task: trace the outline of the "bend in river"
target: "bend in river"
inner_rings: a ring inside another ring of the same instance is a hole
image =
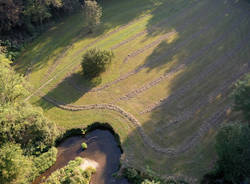
[[[37,184],[41,182],[42,176],[47,178],[50,174],[56,170],[66,166],[69,161],[74,159],[79,156],[83,158],[97,163],[96,173],[92,175],[91,180],[91,184],[128,184],[128,182],[125,178],[117,179],[111,176],[119,170],[120,158],[121,154],[121,150],[118,146],[118,144],[115,139],[111,132],[107,130],[97,129],[88,133],[87,133],[85,137],[79,136],[73,136],[66,139],[57,147],[58,151],[56,163],[44,173],[41,176],[37,178],[33,184]],[[88,144],[88,148],[83,151],[81,147],[81,142],[85,142]]]

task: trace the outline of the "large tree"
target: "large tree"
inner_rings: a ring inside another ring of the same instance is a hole
[[[216,150],[218,155],[218,159],[217,163],[218,173],[222,173],[226,181],[236,183],[240,183],[247,179],[250,179],[250,127],[246,124],[237,123],[233,124],[227,125],[221,128],[217,135],[216,140]]]
[[[90,32],[93,32],[94,29],[99,23],[100,25],[102,13],[102,9],[97,3],[95,0],[85,0],[85,12],[84,10],[85,16],[85,20],[88,28]]]
[[[23,184],[28,183],[29,174],[31,173],[32,163],[28,158],[23,155],[23,152],[19,145],[18,145],[11,143],[6,143],[0,147],[0,178],[1,184]]]
[[[250,74],[248,74],[244,79],[238,82],[237,82],[235,91],[234,92],[234,98],[235,106],[234,106],[236,110],[242,111],[244,116],[247,121],[250,121]]]
[[[8,31],[13,27],[20,23],[20,15],[22,11],[22,1],[18,0],[0,0],[0,32]]]
[[[53,145],[57,135],[57,129],[54,123],[48,120],[43,114],[41,109],[34,107],[28,103],[24,99],[28,93],[26,89],[27,85],[23,77],[15,73],[11,68],[9,64],[9,60],[4,57],[0,54],[0,145],[10,141],[12,142],[19,143],[26,153],[35,154],[39,154],[47,149]]]

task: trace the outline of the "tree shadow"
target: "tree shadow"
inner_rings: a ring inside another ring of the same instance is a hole
[[[50,109],[54,107],[55,106],[51,104],[46,102],[46,99],[52,99],[57,103],[61,105],[65,105],[73,103],[79,99],[86,93],[96,86],[101,82],[101,78],[97,77],[90,80],[86,79],[83,75],[82,72],[76,72],[65,78],[57,85],[46,94],[42,95],[41,99],[36,102],[36,105],[38,105],[42,107],[45,111]]]
[[[115,28],[119,26],[125,25],[131,21],[136,19],[141,16],[142,16],[151,9],[155,5],[155,1],[151,0],[138,0],[129,2],[124,0],[121,1],[112,0],[108,1],[100,1],[103,11],[102,23],[93,33],[89,33],[85,28],[84,18],[83,17],[82,12],[75,13],[75,14],[66,18],[59,23],[52,27],[46,32],[40,36],[33,42],[27,46],[27,51],[23,52],[17,60],[16,70],[24,74],[31,68],[33,72],[40,69],[46,65],[49,59],[53,58],[57,59],[57,57],[66,53],[67,51],[74,43],[84,39],[95,38],[107,32],[111,29]],[[163,0],[156,0],[161,1]]]
[[[146,120],[142,126],[149,138],[157,145],[163,148],[173,148],[180,149],[181,154],[175,157],[170,156],[166,153],[156,150],[148,144],[144,144],[139,149],[136,145],[130,159],[134,166],[141,169],[137,161],[143,166],[148,165],[161,174],[172,173],[191,173],[195,175],[201,174],[200,177],[209,171],[211,162],[215,158],[215,153],[213,145],[213,139],[217,129],[220,124],[228,121],[232,118],[230,108],[231,101],[230,96],[233,84],[246,73],[250,71],[250,64],[248,60],[250,48],[249,44],[250,36],[249,37],[250,14],[245,7],[247,3],[234,3],[234,1],[227,1],[225,7],[220,3],[214,1],[210,8],[214,7],[214,11],[207,15],[206,12],[200,17],[198,13],[193,16],[199,16],[199,20],[202,24],[189,30],[189,34],[184,34],[183,31],[176,29],[179,34],[179,39],[174,43],[170,44],[163,42],[157,47],[147,59],[144,64],[148,73],[153,69],[162,69],[161,66],[167,63],[172,62],[173,58],[181,53],[186,53],[181,56],[176,65],[169,70],[163,71],[163,76],[165,76],[182,64],[184,64],[183,70],[178,74],[172,78],[166,78],[167,87],[161,87],[153,91],[156,93],[154,97],[158,97],[158,101],[153,101],[149,100],[153,95],[138,98],[143,106],[143,110],[134,112],[139,119]],[[143,138],[140,128],[135,128],[124,143],[125,146],[131,143],[130,137],[139,135]],[[214,20],[211,24],[206,22],[209,17]],[[148,106],[145,106],[145,101],[152,101]],[[162,58],[156,63],[158,57]],[[187,43],[188,37],[192,38]],[[182,46],[177,51],[178,45]],[[222,14],[216,15],[216,11]],[[210,29],[205,28],[209,25]]]

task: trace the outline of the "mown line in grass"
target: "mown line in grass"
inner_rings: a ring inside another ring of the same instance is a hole
[[[246,46],[250,40],[250,39],[248,36],[240,46],[236,47],[236,49],[231,49],[232,51],[228,55],[228,52],[214,62],[216,63],[212,63],[206,68],[205,69],[205,73],[204,71],[200,72],[199,76],[192,80],[188,82],[186,86],[184,86],[178,90],[173,94],[164,98],[160,99],[159,101],[152,104],[147,107],[142,111],[139,113],[142,114],[149,113],[162,105],[166,103],[170,103],[175,99],[179,97],[184,94],[187,90],[191,89],[197,84],[205,78],[208,77],[211,72],[219,66],[221,66],[226,63],[228,58],[229,58],[238,52],[244,46]],[[236,30],[238,27],[246,18],[244,19],[242,19],[239,24],[235,25],[234,24],[234,29],[229,29],[233,31],[225,33],[224,35],[224,32],[217,40],[216,39],[217,45],[219,40],[226,39],[229,33]],[[135,92],[133,92],[126,96],[126,100],[130,99],[136,96]],[[140,88],[142,90],[137,92],[140,93],[146,90],[146,88]],[[210,48],[212,47],[208,47],[208,51]],[[210,46],[214,46],[213,44]],[[149,88],[149,87],[147,88],[148,90]],[[158,79],[157,82],[159,81]]]
[[[118,106],[117,106],[113,104],[103,104],[81,105],[65,105],[64,103],[56,101],[56,100],[50,97],[46,96],[42,96],[45,100],[49,102],[62,109],[70,111],[96,110],[101,109],[114,111],[120,114],[126,119],[130,122],[136,127],[143,139],[145,144],[149,146],[154,150],[157,152],[164,153],[168,155],[169,156],[177,156],[185,152],[191,148],[198,142],[200,137],[206,133],[212,126],[220,122],[230,107],[230,104],[226,105],[226,106],[223,110],[216,113],[203,124],[197,133],[183,143],[181,144],[176,148],[164,148],[154,143],[153,142],[145,133],[143,127],[142,127],[140,122],[131,114],[127,112]],[[249,38],[238,44],[236,48],[235,47],[235,52],[243,47],[247,44],[250,38],[249,36]],[[247,67],[247,71],[249,71],[249,67]],[[232,55],[226,55],[230,57]],[[244,72],[240,73],[243,74]]]
[[[214,40],[207,45],[200,49],[200,50],[184,60],[184,61],[169,71],[159,77],[148,83],[139,88],[135,89],[119,98],[115,101],[120,101],[120,100],[124,101],[125,100],[129,100],[135,97],[139,94],[151,88],[156,85],[157,85],[164,80],[168,78],[177,72],[192,64],[195,60],[203,55],[207,52],[209,52],[211,48],[218,44],[222,41],[226,39],[228,35],[228,33],[232,33],[231,32],[227,32],[227,34],[224,33],[219,36],[216,40]],[[229,29],[233,31],[247,18],[243,19],[239,22],[240,21],[236,20],[233,22],[238,24],[233,24],[230,28],[232,29]],[[219,22],[218,18],[217,21]]]
[[[230,78],[223,82],[223,84],[218,87],[212,92],[210,94],[206,95],[206,97],[201,100],[198,101],[191,106],[193,107],[186,109],[188,110],[183,111],[173,120],[172,120],[169,122],[164,126],[157,129],[156,128],[156,132],[167,131],[165,130],[171,131],[174,127],[178,125],[179,127],[183,122],[189,120],[193,115],[194,117],[195,113],[203,107],[205,107],[216,100],[219,94],[221,98],[222,97],[226,97],[226,96],[231,89],[232,85],[240,78],[246,73],[250,71],[250,68],[247,66],[242,67],[244,68],[240,68],[240,71],[232,76],[230,76]]]
[[[213,26],[213,24],[211,24],[202,29],[200,32],[192,34],[192,36],[187,39],[182,43],[181,43],[175,47],[169,50],[165,53],[156,58],[157,59],[151,60],[146,64],[142,65],[131,71],[127,73],[122,75],[118,78],[115,80],[98,87],[93,88],[88,91],[89,93],[94,92],[98,92],[110,87],[113,85],[118,83],[126,79],[131,76],[136,74],[145,68],[147,68],[151,63],[160,61],[161,59],[165,57],[170,53],[179,49],[184,46],[190,41],[194,39],[208,29],[208,28]],[[161,43],[159,41],[170,37],[172,34],[172,32],[171,32],[164,35],[158,39],[152,42],[140,49],[131,54],[129,59],[138,55],[149,49],[157,44]],[[190,19],[180,26],[180,29],[184,30],[185,27],[194,22],[200,17],[196,16],[192,19]],[[87,89],[83,89],[76,84],[75,83],[73,80],[69,80],[70,85],[76,89],[80,91],[84,91]],[[80,67],[78,65],[77,67],[72,70],[75,70]]]
[[[82,49],[75,53],[77,54],[74,55],[77,55],[81,52],[83,52],[94,45],[100,41],[105,39],[110,36],[120,31],[125,29],[131,25],[141,21],[143,19],[151,15],[149,14],[147,14],[133,21],[110,32],[109,32],[103,36],[102,36],[99,38],[98,38],[86,46]],[[60,63],[60,60],[64,57],[60,57],[59,55],[58,60],[54,61],[54,65],[53,65],[51,70],[47,73],[50,75],[56,68]],[[160,26],[160,24],[162,24],[167,21],[170,17],[169,18],[156,24],[155,27]],[[65,53],[66,55],[66,51],[72,48],[71,45],[70,47],[62,52],[64,56]],[[115,48],[117,48],[123,45],[124,43],[119,44],[121,45],[116,45]],[[145,31],[145,33],[146,32],[150,33],[151,31],[144,30],[144,31],[140,32],[141,33]],[[71,71],[73,72],[77,69],[74,69],[79,67],[78,66],[78,65]],[[192,4],[189,6],[185,8],[190,8]],[[164,6],[168,5],[167,4],[166,2]],[[174,15],[178,15],[177,13]],[[153,25],[152,28],[154,27]],[[141,35],[143,35],[142,33]],[[128,43],[127,41],[126,43]],[[69,73],[68,75],[70,75]]]

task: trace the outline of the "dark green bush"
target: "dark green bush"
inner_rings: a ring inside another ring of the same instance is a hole
[[[111,63],[111,61],[114,56],[113,52],[112,51],[102,50],[96,48],[88,50],[85,54],[84,54],[82,63],[81,63],[83,71],[83,74],[86,78],[91,79],[96,77],[106,70],[107,66]]]

